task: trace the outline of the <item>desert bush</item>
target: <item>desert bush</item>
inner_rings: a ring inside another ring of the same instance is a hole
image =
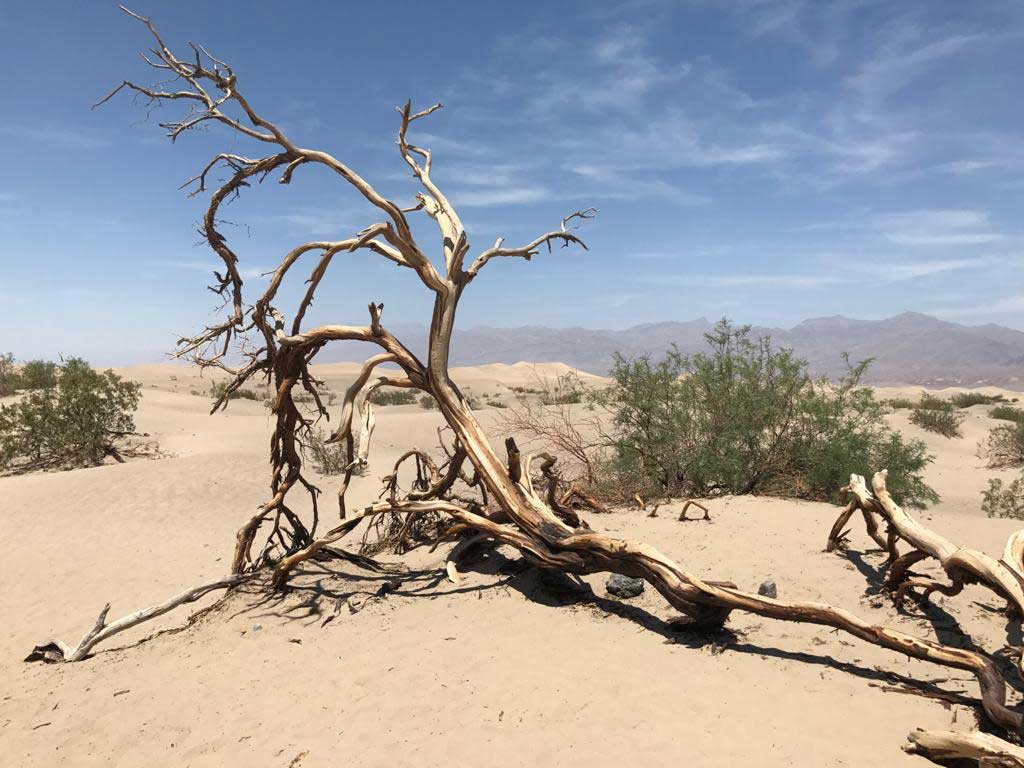
[[[1024,464],[1024,421],[1015,422],[999,425],[992,428],[980,447],[979,454],[988,461],[990,467],[1001,467],[1016,466]]]
[[[1004,489],[1003,481],[999,479],[989,479],[989,487],[982,492],[982,509],[988,517],[1020,519],[1024,519],[1024,473],[1015,479]]]
[[[970,407],[976,405],[990,405],[1006,401],[1002,395],[986,395],[982,393],[974,392],[955,393],[950,399],[951,403],[956,407],[961,409]]]
[[[958,412],[950,402],[935,398],[929,395],[925,395],[917,406],[911,410],[909,420],[914,424],[928,431],[939,434],[948,438],[961,437],[962,433],[960,428],[964,418],[963,414]]]
[[[1024,423],[1024,410],[1010,405],[1001,405],[994,408],[989,412],[989,416],[994,419],[1010,421],[1020,423]]]
[[[426,410],[432,410],[437,409],[437,404],[432,395],[424,394],[418,400],[420,407]]]
[[[883,404],[888,407],[895,410],[906,409],[914,408],[916,402],[908,398],[892,398],[884,401]]]
[[[922,391],[920,398],[912,407],[919,410],[952,411],[954,407],[952,403],[940,397]]]
[[[70,467],[96,465],[107,455],[117,455],[113,440],[135,431],[133,416],[140,398],[141,384],[124,380],[109,370],[102,373],[93,370],[84,360],[72,358],[56,368],[56,376],[53,385],[29,392],[17,403],[0,408],[0,467],[26,469],[55,466]]]
[[[45,389],[56,385],[57,369],[56,363],[50,361],[34,360],[26,363],[21,370],[20,379],[20,385],[22,389],[30,390]]]
[[[585,388],[577,374],[571,372],[556,378],[556,382],[552,384],[547,380],[541,379],[539,389],[535,390],[539,395],[541,405],[577,404],[583,401]]]
[[[317,430],[310,433],[303,446],[317,472],[323,475],[337,475],[343,473],[349,462],[346,444],[342,441],[335,443],[327,443],[327,435],[321,430]]]
[[[8,353],[0,356],[0,397],[9,396],[15,394],[17,390],[21,388],[21,377],[15,366],[13,354]]]
[[[244,399],[254,401],[260,401],[262,398],[258,393],[250,389],[240,388],[230,392],[227,397],[228,400]],[[208,394],[214,400],[218,400],[222,397],[228,386],[228,382],[212,382]]]
[[[498,400],[487,400],[486,403],[488,406],[499,409],[506,409],[508,406],[504,403]]]
[[[649,496],[704,496],[723,493],[759,493],[835,500],[852,473],[868,474],[882,467],[890,469],[889,490],[905,506],[920,507],[939,498],[924,482],[921,473],[931,459],[921,441],[906,442],[884,422],[885,407],[868,388],[859,385],[869,362],[850,367],[844,379],[835,385],[809,377],[806,362],[795,357],[790,350],[772,348],[769,338],[750,340],[748,327],[736,328],[724,319],[706,337],[711,352],[685,356],[673,347],[663,361],[653,364],[648,356],[630,360],[616,356],[611,374],[613,386],[592,395],[593,402],[607,410],[613,421],[610,446],[601,464],[601,486]]]
[[[316,401],[312,394],[303,388],[297,386],[292,388],[291,395],[293,402],[305,405],[315,405]],[[322,404],[328,405],[333,405],[337,398],[336,393],[329,390],[325,387],[314,384],[314,387],[319,397]],[[263,403],[268,407],[272,406],[275,398],[269,394],[263,398]]]
[[[369,401],[375,405],[381,406],[404,405],[414,404],[416,401],[416,395],[415,390],[399,388],[383,387],[374,391],[369,397]]]

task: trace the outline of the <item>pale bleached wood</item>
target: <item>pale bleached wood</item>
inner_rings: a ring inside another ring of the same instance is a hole
[[[981,768],[1024,768],[1024,748],[989,734],[977,732],[927,731],[918,729],[908,735],[909,744],[903,747],[909,753],[919,755],[942,765],[948,765],[955,761],[971,760]]]
[[[113,622],[107,623],[107,617],[112,604],[107,603],[100,612],[93,626],[73,648],[60,640],[52,640],[38,647],[36,650],[52,646],[59,652],[54,656],[52,647],[46,658],[51,661],[77,662],[84,660],[97,645],[126,630],[165,614],[182,605],[193,602],[211,592],[234,587],[250,578],[250,575],[236,574],[191,588],[162,603],[133,612]]]
[[[912,546],[914,550],[936,559],[950,580],[948,585],[929,579],[908,579],[908,565],[924,558],[911,553],[895,561],[899,566],[894,568],[886,586],[901,598],[910,589],[920,589],[924,598],[936,590],[948,595],[960,593],[965,583],[977,582],[985,585],[1006,601],[1018,616],[1024,616],[1024,589],[1020,571],[1024,549],[1024,530],[1013,534],[1008,541],[1001,561],[985,553],[955,544],[936,531],[924,525],[896,503],[886,488],[887,471],[881,470],[874,475],[872,481],[873,494],[868,490],[865,478],[852,474],[848,488],[854,498],[853,503],[866,512],[879,514],[888,524],[891,532]]]

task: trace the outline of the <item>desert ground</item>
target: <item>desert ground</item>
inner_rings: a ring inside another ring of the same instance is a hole
[[[0,524],[6,547],[0,570],[0,763],[12,766],[303,766],[554,765],[693,765],[906,766],[928,764],[899,750],[911,728],[967,729],[975,725],[973,679],[897,655],[824,628],[775,622],[735,611],[724,634],[699,637],[672,629],[673,612],[652,589],[627,602],[607,595],[604,576],[551,578],[518,566],[516,553],[503,548],[473,563],[458,586],[444,579],[445,548],[404,558],[414,570],[395,576],[336,566],[307,566],[289,593],[272,599],[249,585],[189,623],[188,616],[214,599],[180,609],[113,639],[83,663],[49,666],[21,661],[34,645],[53,636],[76,642],[108,600],[116,617],[226,573],[236,529],[266,496],[269,413],[260,402],[240,400],[210,417],[209,382],[187,366],[153,365],[120,370],[145,386],[136,426],[159,442],[161,456],[94,468],[0,478]],[[733,496],[709,501],[711,522],[677,522],[678,503],[661,507],[656,518],[627,509],[586,517],[596,529],[651,543],[700,576],[729,580],[754,591],[767,578],[777,583],[780,597],[825,601],[905,631],[955,644],[972,639],[987,650],[1017,644],[991,592],[975,587],[902,615],[875,593],[883,560],[860,526],[853,525],[850,552],[828,555],[823,546],[838,509],[829,504]],[[904,434],[925,440],[937,458],[925,474],[943,501],[920,517],[953,541],[996,554],[1019,522],[987,519],[980,514],[980,492],[989,478],[1013,473],[986,469],[975,448],[991,424],[983,406],[969,409],[961,439],[945,439],[908,424],[905,411],[889,417]],[[353,504],[367,502],[379,492],[376,480],[409,444],[433,449],[441,416],[414,405],[379,408],[369,475],[349,492]],[[519,365],[454,369],[453,376],[463,389],[508,400],[510,388],[565,371],[564,367]],[[943,680],[944,690],[964,691],[964,704],[909,695],[897,684],[900,676]],[[333,363],[317,370],[335,392],[354,376],[355,365]],[[498,443],[502,410],[484,407],[479,416]],[[320,478],[329,517],[332,478]],[[357,613],[347,608],[351,596],[369,597]],[[371,597],[394,578],[402,582],[383,597]],[[914,394],[917,388],[893,388],[880,395]]]

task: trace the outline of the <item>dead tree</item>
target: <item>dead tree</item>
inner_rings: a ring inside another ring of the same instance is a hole
[[[983,653],[947,646],[869,622],[841,608],[822,603],[777,600],[742,590],[728,582],[700,578],[649,545],[607,536],[590,529],[554,490],[552,463],[542,456],[545,488],[535,489],[530,470],[533,457],[510,450],[507,463],[496,453],[448,370],[450,342],[461,295],[495,258],[530,258],[556,245],[585,247],[575,228],[596,213],[591,208],[563,218],[561,226],[517,247],[500,240],[474,256],[458,213],[431,177],[432,153],[410,142],[410,128],[442,107],[438,104],[416,111],[408,101],[399,109],[398,150],[419,187],[415,204],[404,206],[384,197],[356,171],[325,151],[303,148],[247,101],[233,68],[194,43],[187,58],[176,57],[149,20],[127,12],[147,26],[156,44],[144,58],[165,84],[151,87],[125,81],[99,103],[127,90],[158,106],[187,105],[184,116],[162,124],[171,140],[199,127],[219,124],[270,153],[252,157],[231,153],[217,154],[190,183],[193,194],[205,193],[214,168],[225,168],[229,178],[214,189],[201,227],[204,239],[225,264],[212,289],[225,299],[226,318],[179,343],[178,356],[230,372],[232,378],[215,409],[251,378],[265,375],[274,386],[270,497],[239,529],[233,549],[231,574],[219,582],[196,589],[230,588],[243,578],[270,571],[273,588],[285,589],[296,568],[367,521],[435,514],[451,520],[446,536],[484,537],[515,548],[533,565],[574,574],[612,572],[645,579],[696,628],[720,629],[734,609],[769,618],[827,626],[900,654],[973,673],[978,682],[985,712],[994,726],[1018,734],[1024,727],[1024,715],[1007,705],[1006,684],[992,660]],[[285,185],[306,166],[322,165],[363,196],[380,213],[380,220],[345,238],[299,244],[284,255],[264,292],[247,305],[235,245],[219,230],[221,205],[274,174]],[[369,394],[382,385],[417,389],[434,399],[455,440],[448,464],[405,493],[389,475],[379,502],[357,511],[348,511],[344,497],[355,472],[368,462],[374,419]],[[303,326],[305,316],[328,269],[358,249],[368,251],[414,273],[434,299],[426,360],[421,360],[382,325],[382,305],[370,303],[368,324]],[[327,344],[341,340],[362,342],[377,348],[343,398],[339,423],[330,440],[344,444],[350,460],[338,494],[339,523],[322,533],[317,489],[302,475],[302,442],[314,419],[299,410],[292,393],[297,386],[309,393],[319,416],[328,415],[314,385],[310,364]],[[59,643],[50,649],[49,660],[81,660],[99,639],[184,601],[181,597],[107,626],[105,609],[94,631],[70,654]],[[277,292],[307,254],[319,255],[305,275],[306,289],[298,306],[288,313],[279,304]],[[436,261],[415,241],[408,219],[423,214],[437,225],[440,242]],[[304,520],[287,501],[297,486],[312,497],[312,517]],[[454,489],[471,466],[470,484],[478,498]],[[381,375],[384,363],[399,370]],[[232,349],[243,362],[232,366]]]

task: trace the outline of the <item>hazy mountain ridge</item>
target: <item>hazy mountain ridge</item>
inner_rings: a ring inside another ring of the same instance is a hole
[[[752,333],[757,336],[769,335],[778,346],[790,347],[808,362],[812,372],[836,378],[846,371],[841,352],[848,352],[853,361],[874,358],[867,381],[877,384],[915,384],[931,386],[971,386],[994,385],[1024,390],[1024,332],[997,325],[968,326],[909,311],[883,320],[869,321],[836,316],[808,319],[789,329],[754,326]],[[714,324],[702,318],[685,322],[667,321],[640,325],[624,330],[528,326],[512,328],[479,327],[455,331],[452,347],[452,365],[476,365],[489,363],[562,362],[591,373],[607,373],[616,351],[628,356],[648,354],[658,359],[673,342],[686,354],[706,349],[704,335]],[[425,352],[426,328],[414,326],[397,326],[391,329],[419,355]],[[332,360],[357,360],[366,355],[355,346],[345,346],[336,351]]]

